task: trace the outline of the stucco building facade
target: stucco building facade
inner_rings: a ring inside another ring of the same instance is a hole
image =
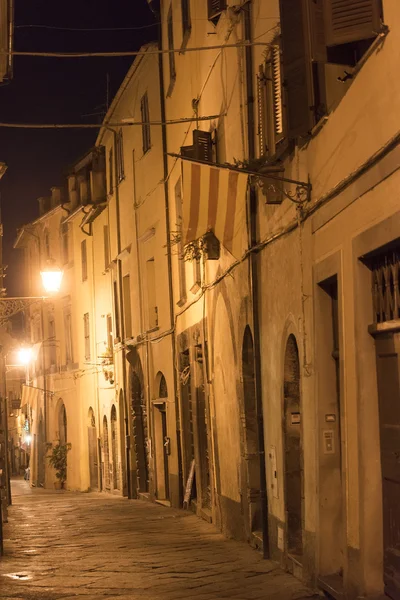
[[[394,75],[399,55],[400,14],[395,0],[352,2],[333,11],[333,2],[248,2],[239,6],[232,3],[175,0],[148,3],[161,17],[161,42],[142,47],[107,114],[93,150],[72,169],[66,193],[31,226],[39,237],[55,231],[51,257],[61,262],[62,234],[68,228],[72,257],[66,262],[62,295],[54,303],[60,368],[44,383],[38,370],[35,385],[49,390],[47,441],[58,439],[61,399],[67,415],[68,488],[97,489],[189,508],[230,536],[253,544],[297,576],[329,592],[335,598],[378,597],[385,589],[391,598],[399,598],[397,555],[398,474],[394,399],[398,397],[399,260],[398,125],[399,88]],[[68,364],[62,320],[70,305],[74,356]],[[26,244],[30,268],[36,272],[34,238],[22,230],[17,244]],[[40,395],[32,404],[37,437],[44,405]],[[77,180],[82,182],[80,199],[76,200]],[[51,302],[45,301],[45,312],[51,315]]]

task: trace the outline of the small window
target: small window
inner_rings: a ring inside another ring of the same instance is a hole
[[[260,66],[257,81],[258,103],[258,120],[259,156],[275,156],[279,142],[284,139],[284,110],[282,96],[281,52],[279,44],[273,42],[269,48],[266,64]]]
[[[55,321],[52,315],[49,320],[49,326],[48,337],[50,360],[50,365],[52,366],[56,365],[57,359],[56,353],[57,349],[56,342]]]
[[[89,317],[89,313],[85,313],[84,316],[84,336],[85,356],[85,360],[90,360],[91,355],[90,342],[90,328]]]
[[[147,295],[148,324],[148,330],[155,329],[158,325],[158,310],[156,296],[156,288],[155,267],[155,263],[154,258],[152,258],[146,262],[146,273]]]
[[[208,0],[208,19],[214,22],[215,23],[217,22],[221,14],[226,8],[226,0]]]
[[[63,223],[61,228],[62,248],[62,256],[63,264],[67,264],[69,260],[69,238],[68,223]]]
[[[186,300],[186,265],[184,259],[184,247],[182,237],[183,233],[182,224],[182,191],[181,178],[179,178],[175,186],[175,199],[176,221],[176,234],[178,242],[177,254],[178,262],[179,290],[179,297],[178,304],[183,305]]]
[[[118,282],[114,281],[113,286],[114,303],[115,323],[115,329],[116,337],[120,342],[120,322],[119,301],[117,283]]]
[[[81,263],[82,277],[82,281],[86,281],[88,276],[87,267],[87,248],[86,239],[81,241]]]
[[[49,231],[46,230],[44,236],[45,246],[45,250],[46,258],[50,258],[50,236]]]
[[[132,336],[132,327],[131,304],[130,281],[130,276],[126,274],[123,278],[123,286],[124,314],[125,334],[125,338],[130,339]]]
[[[65,343],[66,363],[68,364],[73,362],[73,342],[72,321],[71,308],[67,306],[64,310],[64,323]]]
[[[123,133],[122,128],[118,131],[116,141],[117,145],[116,149],[117,155],[117,163],[118,173],[117,171],[118,182],[120,182],[124,179],[125,175],[124,170],[124,160],[123,137]]]
[[[112,355],[113,349],[113,333],[112,322],[112,318],[111,314],[108,314],[106,318],[107,320],[107,352],[111,355]]]
[[[190,3],[190,0],[181,0],[182,23],[182,27],[183,43],[185,43],[185,41],[188,37],[190,35],[191,27]]]
[[[141,108],[142,130],[142,139],[143,155],[151,148],[151,131],[149,109],[148,95],[147,92],[141,97]]]
[[[174,39],[173,24],[172,5],[169,10],[167,24],[168,41],[169,59],[170,88],[171,87],[176,78],[175,58],[174,49]]]
[[[114,170],[113,159],[113,150],[112,147],[109,151],[109,170],[108,168],[109,174],[109,192],[110,196],[113,192],[114,188],[113,174]]]
[[[103,228],[104,251],[104,262],[105,270],[109,269],[110,263],[110,257],[109,236],[109,229],[108,225],[104,225]]]

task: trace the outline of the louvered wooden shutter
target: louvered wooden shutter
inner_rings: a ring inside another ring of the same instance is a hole
[[[283,81],[286,103],[288,138],[294,138],[307,134],[313,128],[313,99],[312,76],[309,36],[308,0],[280,0],[281,29],[282,37],[283,63]]]
[[[258,125],[259,147],[259,155],[262,156],[266,154],[267,150],[266,135],[267,137],[267,113],[266,90],[266,77],[263,65],[260,65],[257,80],[257,93],[258,115]]]
[[[211,19],[215,17],[221,13],[226,7],[226,0],[208,0],[208,19]]]
[[[326,42],[328,46],[338,45],[350,42],[372,38],[376,35],[380,28],[380,0],[326,0],[325,5],[325,22]]]
[[[207,162],[212,162],[212,140],[211,133],[206,131],[198,130],[193,130],[193,143],[195,155],[195,159]]]
[[[185,157],[194,159],[195,158],[194,147],[193,145],[189,146],[184,146],[180,148],[180,154]]]
[[[324,15],[324,0],[309,0],[308,6],[309,12],[309,18],[311,30],[311,57],[313,61],[322,62],[327,62],[327,52],[325,36]]]

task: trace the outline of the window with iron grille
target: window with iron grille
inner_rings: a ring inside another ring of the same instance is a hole
[[[400,286],[399,282],[400,276],[400,243],[398,245],[383,252],[377,256],[370,259],[369,263],[372,271],[372,285],[373,305],[374,323],[380,323],[400,319]]]
[[[90,360],[91,355],[90,342],[90,328],[89,317],[89,313],[85,313],[84,316],[84,333],[85,355],[85,360]]]
[[[148,95],[147,92],[141,97],[141,108],[142,130],[142,141],[143,155],[151,148],[151,127],[149,123],[150,122],[149,107]]]

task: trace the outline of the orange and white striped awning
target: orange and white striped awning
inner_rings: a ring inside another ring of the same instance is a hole
[[[246,199],[248,175],[235,171],[183,160],[182,165],[183,187],[183,223],[182,228],[184,245],[198,239],[208,231],[212,230],[220,242],[234,257],[240,258],[247,247],[246,206]]]

